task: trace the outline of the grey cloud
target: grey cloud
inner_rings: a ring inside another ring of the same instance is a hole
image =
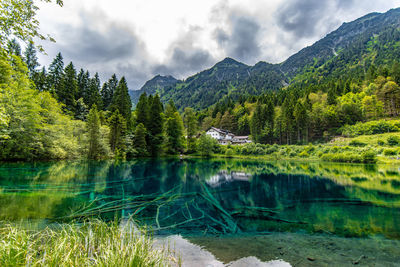
[[[187,31],[181,34],[179,38],[169,45],[168,53],[170,56],[165,64],[161,64],[157,65],[152,68],[152,72],[155,74],[168,75],[172,75],[178,78],[182,78],[204,69],[211,66],[216,61],[206,49],[196,47],[196,43],[198,34],[203,30],[199,27],[190,27]]]
[[[296,38],[319,38],[336,28],[347,19],[349,21],[353,20],[367,13],[379,10],[384,11],[392,5],[389,3],[382,0],[364,0],[362,5],[358,2],[354,0],[332,0],[328,1],[314,0],[287,0],[278,9],[276,20],[278,26],[284,31],[291,34]]]
[[[260,31],[260,25],[253,18],[245,16],[241,14],[232,13],[229,18],[230,33],[227,32],[220,28],[217,28],[214,32],[214,38],[217,42],[225,51],[227,55],[241,61],[248,63],[253,63],[258,60],[261,54],[261,50],[258,39]]]
[[[290,1],[286,1],[280,9],[277,17],[278,25],[285,31],[293,33],[296,37],[301,38],[306,37],[311,37],[316,35],[320,29],[319,21],[326,20],[326,13],[330,10],[330,6],[333,1],[310,0],[292,0]]]

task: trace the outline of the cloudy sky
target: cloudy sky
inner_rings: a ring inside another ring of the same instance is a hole
[[[93,73],[98,72],[103,81],[115,73],[120,77],[125,75],[132,90],[139,89],[145,81],[158,74],[165,75],[172,75],[177,78],[185,78],[213,65],[226,57],[231,57],[248,64],[254,64],[260,60],[278,64],[304,47],[310,45],[341,25],[371,12],[384,12],[392,8],[400,7],[400,0],[167,0],[64,0],[64,7],[60,8],[54,4],[40,4],[39,18],[42,32],[51,34],[58,42],[54,43],[47,42],[42,43],[48,55],[40,55],[41,64],[48,66],[58,51],[63,53],[65,64],[72,60],[78,69],[82,67]]]

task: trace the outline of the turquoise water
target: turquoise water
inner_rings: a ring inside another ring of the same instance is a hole
[[[189,235],[286,232],[324,233],[346,237],[383,236],[388,239],[400,239],[400,174],[397,166],[338,165],[315,163],[273,162],[233,160],[199,160],[140,160],[116,163],[111,161],[91,162],[70,162],[4,163],[0,165],[0,219],[10,221],[30,220],[47,223],[62,221],[77,220],[90,216],[110,219],[134,215],[140,222],[150,226],[160,234],[177,233]]]

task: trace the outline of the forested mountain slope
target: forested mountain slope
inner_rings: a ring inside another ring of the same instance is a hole
[[[400,24],[400,9],[392,9],[385,13],[372,13],[349,23],[345,23],[322,39],[310,46],[303,49],[280,64],[270,64],[262,61],[253,66],[248,66],[233,59],[227,58],[208,69],[190,77],[183,81],[168,79],[162,83],[151,83],[154,79],[159,80],[161,76],[157,76],[148,82],[142,89],[131,94],[133,98],[133,103],[137,102],[139,95],[144,92],[151,94],[158,92],[163,102],[167,102],[172,99],[179,109],[188,106],[200,109],[210,106],[227,97],[234,100],[244,96],[253,95],[259,95],[268,91],[273,91],[298,82],[315,82],[333,77],[349,76],[353,73],[366,73],[369,67],[373,63],[377,66],[388,63],[394,59],[399,58],[398,28]]]

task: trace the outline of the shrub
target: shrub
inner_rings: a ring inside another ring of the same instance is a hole
[[[378,145],[380,146],[384,146],[385,144],[386,143],[382,140],[380,138],[377,142]]]
[[[303,151],[297,156],[304,158],[309,157],[310,156],[307,151]]]
[[[367,144],[358,140],[355,139],[353,140],[349,143],[350,146],[357,147],[363,147],[367,145]]]
[[[400,142],[400,141],[399,137],[391,135],[391,137],[390,135],[387,139],[387,142],[389,146],[395,146],[399,144]]]
[[[392,156],[397,155],[397,150],[395,149],[385,149],[383,152],[385,156]]]
[[[400,131],[400,121],[398,120],[393,120],[389,121],[383,120],[378,120],[376,121],[371,121],[363,123],[362,122],[356,123],[357,124],[351,126],[347,125],[341,128],[341,131],[343,135],[348,136],[371,135],[392,132],[396,132]]]
[[[229,158],[233,157],[234,153],[233,149],[229,148],[227,149],[226,149],[225,153],[225,157]]]
[[[349,152],[345,152],[343,153],[328,153],[321,156],[321,159],[324,161],[336,162],[353,163],[364,163],[362,155],[354,153]]]
[[[376,163],[377,161],[376,153],[373,151],[372,150],[368,150],[368,151],[363,152],[361,158],[362,156],[363,163]]]

